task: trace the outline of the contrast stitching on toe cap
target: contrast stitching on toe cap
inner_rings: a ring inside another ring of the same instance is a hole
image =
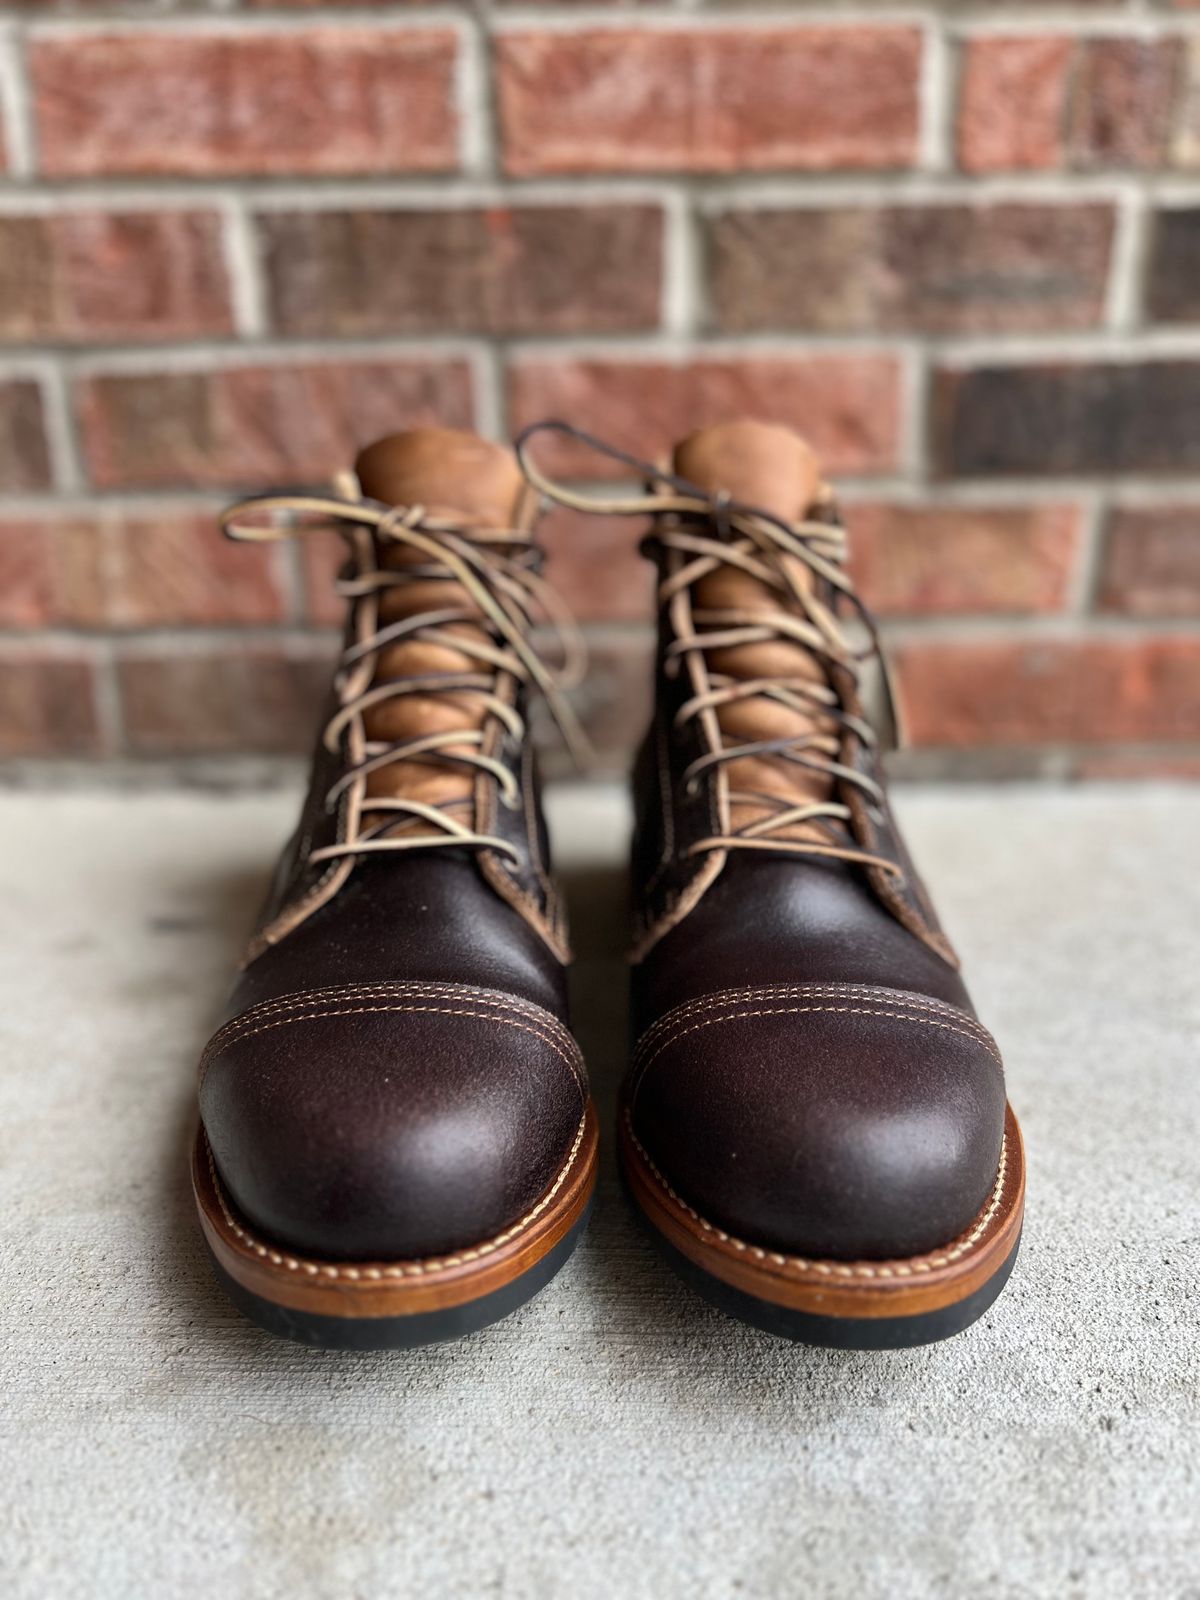
[[[706,1017],[684,1028],[671,1032],[645,1060],[635,1064],[630,1073],[630,1096],[634,1100],[651,1067],[664,1052],[689,1034],[720,1023],[774,1015],[795,1015],[825,1013],[859,1015],[906,1022],[940,1029],[967,1039],[983,1048],[1003,1073],[1003,1064],[995,1044],[971,1031],[926,1015],[884,1009],[882,1004],[864,1004],[853,1006],[816,1005],[808,1006],[746,1008],[737,1006],[717,1016]]]
[[[259,1239],[234,1218],[217,1170],[211,1146],[205,1134],[204,1141],[208,1168],[224,1221],[237,1238],[258,1256],[278,1266],[313,1277],[369,1282],[427,1275],[445,1269],[468,1264],[493,1253],[529,1227],[552,1202],[567,1179],[579,1154],[587,1124],[586,1106],[564,1165],[551,1186],[533,1208],[508,1228],[480,1245],[443,1257],[419,1259],[403,1263],[356,1265],[323,1262],[279,1251]]]
[[[387,981],[371,984],[353,983],[294,991],[261,1002],[223,1024],[206,1046],[206,1054],[223,1044],[227,1038],[263,1018],[317,1003],[341,1004],[359,998],[436,998],[476,1000],[524,1016],[566,1039],[573,1046],[575,1042],[564,1024],[550,1012],[532,1002],[494,990],[464,984],[411,981]]]
[[[977,1033],[983,1042],[994,1045],[994,1039],[977,1019],[948,1002],[878,985],[831,982],[753,986],[726,989],[693,998],[665,1013],[650,1026],[638,1042],[637,1053],[643,1053],[664,1030],[697,1013],[719,1009],[741,1000],[775,999],[813,997],[863,999],[876,1004],[898,1004],[906,1011],[919,1011],[946,1018]]]
[[[1008,1164],[1008,1137],[1003,1136],[996,1182],[985,1206],[968,1231],[939,1250],[921,1255],[878,1262],[846,1262],[789,1255],[747,1243],[710,1222],[678,1194],[659,1169],[634,1132],[630,1112],[626,1108],[625,1117],[629,1137],[657,1183],[693,1220],[703,1231],[707,1242],[719,1245],[784,1270],[850,1279],[885,1280],[923,1275],[952,1264],[977,1248],[993,1223],[1002,1203]]]
[[[580,1054],[576,1060],[562,1048],[562,1040],[504,1013],[508,1008],[500,1002],[486,1002],[495,1006],[493,1010],[423,1005],[369,1005],[354,1007],[342,1007],[277,1016],[256,1026],[214,1036],[202,1057],[199,1072],[201,1087],[213,1060],[234,1044],[267,1031],[294,1024],[334,1017],[344,1017],[375,1013],[438,1014],[465,1017],[519,1029],[530,1034],[548,1046],[566,1065],[582,1098],[586,1102],[586,1083]],[[243,1020],[254,1021],[254,1012],[249,1012]]]

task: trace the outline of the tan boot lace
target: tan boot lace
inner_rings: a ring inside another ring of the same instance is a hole
[[[828,797],[793,800],[778,794],[727,788],[722,798],[722,831],[688,846],[688,856],[741,848],[827,856],[878,868],[898,879],[904,874],[894,861],[860,848],[850,831],[852,812],[836,795],[839,784],[854,786],[876,806],[884,801],[879,784],[840,759],[846,733],[853,733],[868,748],[878,744],[876,733],[857,711],[860,668],[871,658],[880,660],[890,716],[898,734],[898,715],[874,620],[845,571],[846,535],[837,521],[786,521],[765,510],[718,495],[600,441],[564,422],[546,421],[527,428],[516,442],[516,455],[531,486],[547,498],[579,511],[658,519],[647,547],[676,555],[658,589],[659,604],[669,612],[673,637],[665,652],[665,669],[672,677],[687,662],[695,691],[676,713],[676,729],[698,720],[708,749],[681,776],[685,793],[694,797],[703,774],[757,756],[793,764],[828,779]],[[529,442],[541,433],[556,433],[637,472],[647,491],[630,497],[576,493],[544,475],[529,458]],[[774,641],[802,646],[821,667],[819,679],[797,676],[743,678],[710,670],[709,653]],[[786,738],[728,743],[717,715],[718,709],[757,698],[810,715],[813,730]],[[695,587],[722,566],[735,566],[780,598],[778,610],[701,609],[693,603]],[[865,626],[869,645],[856,652],[834,612],[848,606]],[[740,804],[758,819],[730,827],[731,808]],[[794,562],[818,581],[799,583]]]
[[[582,765],[588,757],[588,741],[563,693],[581,678],[585,659],[582,638],[555,592],[539,574],[540,552],[529,532],[515,529],[465,529],[463,522],[432,515],[423,506],[397,507],[317,495],[285,494],[250,498],[227,509],[219,519],[225,535],[237,541],[266,543],[333,529],[348,542],[353,562],[338,579],[337,592],[353,604],[349,645],[343,653],[333,682],[340,706],[324,728],[323,743],[330,752],[344,751],[346,766],[324,796],[328,812],[351,800],[345,839],[309,852],[309,862],[384,852],[452,847],[500,852],[519,862],[518,850],[502,837],[479,832],[453,813],[472,801],[429,804],[411,795],[367,795],[368,777],[403,763],[472,769],[494,780],[505,803],[516,809],[522,800],[510,768],[488,751],[500,726],[518,740],[525,738],[525,721],[513,703],[512,685],[532,685],[542,692],[571,752]],[[363,714],[391,699],[413,694],[424,696],[471,694],[482,711],[479,725],[389,741],[368,738]],[[479,672],[411,674],[376,682],[380,652],[404,640],[442,646],[479,663]],[[378,599],[387,588],[449,579],[461,586],[465,604],[416,612],[379,627]],[[530,633],[541,615],[560,645],[562,666],[552,669],[531,643]],[[396,567],[385,566],[380,557],[389,545],[404,546],[416,559]]]

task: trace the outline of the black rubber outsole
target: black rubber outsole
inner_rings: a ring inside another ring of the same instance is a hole
[[[1019,1236],[1005,1261],[987,1282],[961,1301],[934,1311],[888,1318],[849,1318],[819,1315],[784,1307],[739,1290],[700,1268],[664,1237],[630,1196],[630,1203],[653,1242],[675,1272],[694,1292],[727,1315],[778,1337],[819,1347],[853,1350],[903,1349],[938,1342],[960,1333],[986,1313],[1002,1291],[1014,1267],[1020,1243]]]
[[[209,1251],[215,1273],[235,1306],[249,1319],[269,1334],[311,1347],[340,1350],[376,1350],[410,1348],[464,1337],[504,1318],[534,1297],[565,1264],[587,1228],[592,1201],[568,1233],[529,1269],[500,1288],[459,1306],[407,1315],[373,1318],[339,1317],[290,1309],[251,1292],[231,1277]]]

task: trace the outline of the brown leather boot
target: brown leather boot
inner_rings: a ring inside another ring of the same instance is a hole
[[[649,547],[659,566],[660,624],[655,722],[637,763],[634,883],[638,920],[633,986],[634,1057],[623,1089],[619,1135],[624,1174],[636,1202],[674,1268],[702,1294],[737,1317],[795,1339],[849,1348],[899,1346],[941,1339],[974,1321],[998,1295],[1015,1260],[1023,1208],[1024,1159],[996,1044],[975,1017],[952,951],[902,843],[884,791],[877,734],[867,719],[859,682],[863,652],[877,654],[873,626],[845,573],[845,533],[811,450],[789,430],[747,421],[704,430],[677,447],[672,475],[608,451],[645,474],[649,492],[608,509],[656,514]],[[541,475],[526,463],[538,488],[575,503]]]
[[[222,1025],[203,1053],[193,1181],[205,1238],[234,1302],[266,1329],[310,1344],[363,1348],[415,1344],[468,1332],[506,1314],[541,1288],[570,1254],[585,1224],[596,1172],[596,1123],[580,1052],[567,1026],[565,920],[548,868],[535,764],[524,717],[528,690],[546,690],[569,733],[573,725],[550,672],[529,644],[530,621],[546,606],[562,625],[562,613],[539,576],[531,530],[536,506],[510,452],[469,435],[430,428],[385,439],[361,453],[345,500],[297,494],[249,501],[226,514],[226,530],[237,538],[289,537],[330,524],[346,538],[350,557],[338,586],[350,603],[344,654],[333,685],[300,825],[282,860]]]

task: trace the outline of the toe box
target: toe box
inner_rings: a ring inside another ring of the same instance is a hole
[[[499,992],[450,984],[385,984],[300,993],[269,1001],[226,1024],[209,1045],[201,1065],[200,1114],[220,1179],[242,1217],[266,1238],[300,1252],[343,1260],[413,1259],[479,1244],[515,1222],[547,1190],[568,1160],[586,1105],[585,1073],[578,1048],[562,1023],[541,1008]]]
[[[857,984],[782,986],[709,995],[680,1007],[650,1028],[635,1057],[626,1101],[634,1133],[678,1193],[707,1220],[745,1240],[787,1252],[841,1260],[901,1258],[937,1248],[969,1228],[995,1184],[1003,1137],[1006,1098],[1000,1057],[990,1036],[969,1013],[923,996]]]

